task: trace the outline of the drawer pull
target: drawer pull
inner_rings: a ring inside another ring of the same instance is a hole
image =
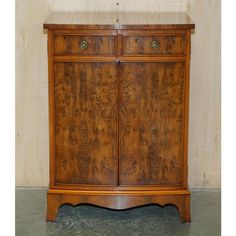
[[[84,50],[88,48],[88,42],[85,40],[84,40],[80,42],[80,47],[83,51]]]
[[[160,45],[160,43],[159,42],[154,40],[154,41],[151,42],[150,47],[153,49],[158,49]]]

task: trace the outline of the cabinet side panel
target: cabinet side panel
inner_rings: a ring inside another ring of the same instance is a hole
[[[55,155],[54,157],[55,151],[55,135],[54,116],[54,77],[53,58],[54,52],[53,47],[54,49],[53,31],[52,30],[48,30],[48,80],[49,108],[49,129],[50,157],[50,186],[51,188],[54,184],[55,180]]]
[[[190,68],[191,40],[191,31],[189,30],[186,34],[186,39],[187,37],[186,44],[186,54],[185,73],[185,79],[184,98],[184,144],[183,142],[184,150],[184,161],[183,165],[184,169],[183,174],[183,187],[186,188],[188,187],[188,139],[189,119],[189,97],[190,77]]]
[[[120,118],[120,185],[143,185],[172,186],[182,184],[183,162],[183,124],[185,63],[183,62],[167,62],[147,63],[144,62],[140,63],[122,63],[121,73]]]
[[[60,184],[115,185],[117,184],[117,96],[117,71],[115,63],[65,63],[55,63],[54,69],[55,71],[55,147],[56,183]]]

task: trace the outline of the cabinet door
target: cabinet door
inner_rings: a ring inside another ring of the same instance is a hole
[[[181,184],[183,168],[183,126],[184,90],[185,64],[181,62],[169,63],[165,62],[145,63],[138,63],[129,62],[121,64],[120,107],[120,122],[119,126],[120,132],[119,142],[120,150],[120,185],[144,185],[171,186]]]
[[[55,184],[86,185],[117,185],[117,179],[118,160],[117,155],[118,149],[117,132],[117,113],[118,108],[117,101],[118,92],[117,79],[117,67],[115,63],[99,63],[91,62],[71,63],[54,63],[54,87],[55,145]]]

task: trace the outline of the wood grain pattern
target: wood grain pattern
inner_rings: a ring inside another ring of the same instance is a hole
[[[55,147],[56,183],[73,184],[94,184],[115,185],[117,182],[117,75],[115,63],[55,63]]]
[[[120,111],[120,165],[120,184],[123,185],[174,185],[181,184],[182,180],[183,144],[183,111],[184,63],[122,63],[121,66]]]
[[[122,41],[123,49],[123,54],[126,55],[180,55],[184,55],[185,53],[185,36],[183,35],[157,35],[147,36],[138,35],[134,36],[123,36],[123,43]],[[159,46],[156,49],[151,47],[151,42],[153,42],[153,40],[157,42]]]
[[[79,14],[75,12],[56,12],[51,14],[51,15],[44,24],[44,29],[68,29],[72,30],[79,29],[193,29],[195,26],[190,19],[185,13],[181,12],[121,12],[80,12]]]
[[[76,55],[74,54],[83,55],[111,55],[115,54],[115,38],[112,36],[101,36],[81,35],[55,35],[55,55]],[[81,49],[80,44],[82,41],[86,41],[88,44],[88,48],[84,49]]]

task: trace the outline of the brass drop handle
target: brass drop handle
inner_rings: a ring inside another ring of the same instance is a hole
[[[86,40],[82,40],[80,43],[80,47],[83,51],[84,50],[88,48],[88,42]]]
[[[154,42],[153,40],[150,44],[150,47],[153,49],[158,49],[160,45],[159,41],[154,40]]]

